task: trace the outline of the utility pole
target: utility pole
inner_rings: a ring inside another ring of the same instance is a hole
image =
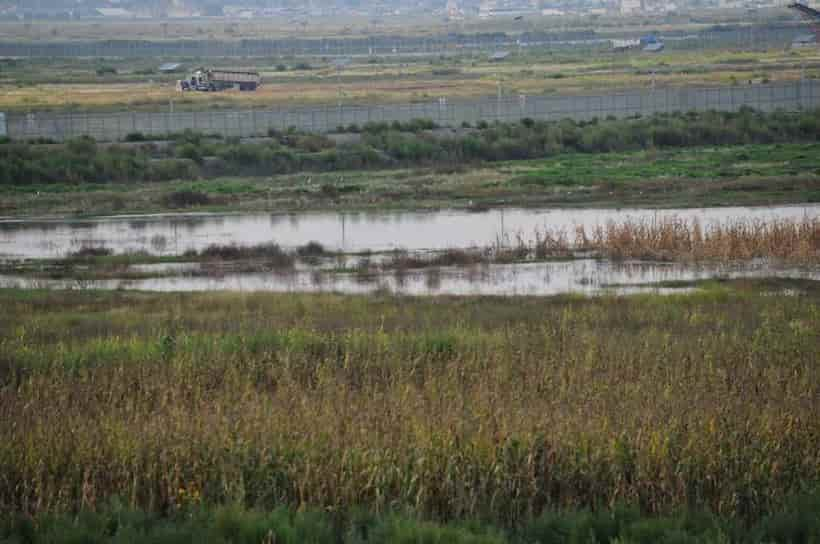
[[[502,86],[501,77],[499,73],[497,81],[497,109],[496,116],[497,120],[501,120],[502,96]]]
[[[336,72],[337,70],[337,105],[339,124],[341,125],[343,124],[342,113],[342,97],[343,95],[341,83],[341,65],[337,65]]]

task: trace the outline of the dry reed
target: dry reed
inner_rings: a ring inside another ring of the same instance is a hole
[[[806,216],[800,219],[739,219],[710,223],[704,227],[698,219],[689,220],[676,217],[666,217],[655,219],[630,219],[620,222],[612,221],[590,228],[579,226],[571,233],[564,229],[542,229],[535,233],[531,241],[519,235],[513,246],[524,249],[537,258],[562,257],[575,255],[579,252],[591,252],[606,258],[691,261],[741,261],[760,259],[796,264],[820,264],[820,218]],[[498,244],[503,252],[506,244]]]
[[[378,513],[403,508],[434,519],[483,519],[509,526],[538,515],[543,509],[632,503],[651,513],[692,506],[747,519],[778,507],[789,494],[820,483],[818,357],[820,321],[816,306],[791,297],[742,297],[708,293],[691,297],[583,300],[412,300],[331,296],[87,294],[86,293],[0,293],[7,314],[0,316],[0,510],[31,513],[97,507],[113,494],[130,504],[159,512],[179,509],[192,497],[209,504],[236,503],[267,508],[281,504],[340,512],[360,505]]]

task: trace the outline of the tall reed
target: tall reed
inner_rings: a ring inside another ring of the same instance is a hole
[[[505,240],[497,244],[501,253],[512,247],[537,258],[564,257],[583,252],[592,252],[601,256],[618,259],[649,259],[695,261],[743,261],[758,259],[800,264],[820,264],[820,218],[805,216],[799,219],[738,219],[710,222],[704,226],[698,219],[687,219],[674,216],[665,216],[660,218],[632,218],[622,221],[613,220],[588,228],[581,224],[572,230],[546,227],[538,230],[530,238],[519,232],[513,241]]]
[[[134,293],[60,293],[0,291],[3,314],[0,318],[0,511],[30,513],[98,508],[114,494],[131,506],[159,512],[177,511],[192,504],[237,504],[267,508],[284,505],[341,513],[360,506],[376,512],[407,511],[436,520],[480,519],[511,527],[550,509],[634,504],[651,513],[691,507],[750,521],[780,506],[787,496],[820,483],[820,315],[816,298],[740,295],[720,291],[670,298],[410,299],[250,294],[157,295]]]

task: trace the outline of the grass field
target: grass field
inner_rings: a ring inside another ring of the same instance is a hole
[[[204,211],[286,211],[339,209],[426,209],[483,207],[488,205],[574,207],[579,206],[612,207],[630,206],[675,207],[820,203],[820,146],[816,144],[776,144],[593,154],[564,154],[545,159],[496,163],[454,168],[448,166],[411,169],[288,174],[270,177],[220,178],[207,180],[140,183],[0,185],[0,216],[62,215],[98,215],[114,213],[145,213],[180,209],[171,196],[188,190],[204,196],[204,203],[189,209]]]
[[[163,75],[156,73],[158,62],[149,60],[0,60],[0,111],[57,110],[167,110],[173,100],[175,111],[249,107],[258,108],[294,105],[294,97],[298,97],[298,104],[327,104],[386,103],[496,96],[500,82],[503,95],[573,94],[649,87],[654,80],[656,86],[702,86],[742,84],[751,81],[785,81],[808,77],[820,77],[820,56],[816,48],[796,51],[669,51],[659,55],[601,53],[597,54],[520,52],[506,63],[490,63],[485,53],[438,58],[357,59],[339,75],[329,59],[265,59],[217,60],[187,59],[186,70],[208,63],[258,70],[263,74],[263,85],[257,92],[177,93],[174,82],[185,74]],[[116,69],[116,74],[97,75],[100,69]],[[293,69],[301,64],[309,65],[309,69]]]
[[[323,511],[330,519],[351,521],[359,510],[379,516],[397,513],[439,522],[475,520],[513,532],[528,527],[545,511],[590,509],[605,511],[622,503],[648,516],[687,511],[709,512],[730,522],[726,535],[708,541],[730,541],[731,529],[748,531],[795,496],[820,484],[818,377],[820,317],[816,282],[764,282],[708,285],[698,294],[667,297],[514,299],[353,297],[249,294],[156,295],[136,293],[0,291],[0,480],[0,512],[30,514],[106,509],[114,495],[122,506],[172,516],[204,506]],[[802,516],[789,506],[791,517],[770,540],[785,543],[817,529],[816,510]],[[622,542],[673,542],[656,535]]]

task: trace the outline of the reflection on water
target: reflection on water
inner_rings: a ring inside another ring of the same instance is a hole
[[[351,294],[382,292],[411,295],[520,295],[539,296],[569,293],[598,294],[604,292],[634,292],[643,286],[668,281],[691,281],[722,277],[729,278],[784,277],[820,280],[820,267],[807,269],[779,268],[752,264],[736,267],[715,265],[701,266],[663,263],[598,261],[590,259],[566,262],[479,265],[466,268],[432,268],[421,270],[386,272],[335,273],[314,269],[242,274],[232,273],[216,276],[179,276],[138,280],[111,280],[89,281],[30,279],[0,275],[0,287],[12,287],[70,289],[131,289],[162,292],[177,291],[208,291],[337,292]],[[188,265],[179,267],[179,272],[194,271],[197,265]],[[663,293],[673,290],[651,287],[651,291]]]
[[[801,206],[659,210],[634,209],[612,210],[590,209],[568,210],[544,209],[501,209],[478,213],[463,211],[335,213],[210,215],[206,214],[109,217],[96,219],[69,221],[21,220],[0,221],[0,258],[59,258],[84,247],[103,246],[117,253],[142,252],[158,255],[181,254],[188,250],[201,250],[212,244],[254,245],[273,242],[290,249],[317,240],[330,250],[355,251],[372,250],[381,251],[399,248],[411,250],[434,250],[490,245],[503,237],[531,239],[537,230],[554,229],[572,229],[576,226],[593,227],[611,220],[620,222],[630,219],[649,219],[676,216],[682,219],[699,219],[706,228],[710,222],[738,219],[795,219],[820,217],[820,204]]]

